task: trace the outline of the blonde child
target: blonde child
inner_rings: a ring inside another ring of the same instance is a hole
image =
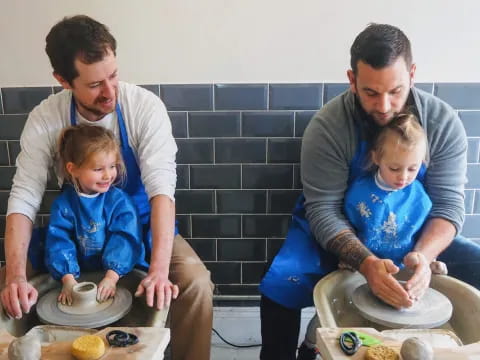
[[[414,114],[406,113],[397,116],[387,125],[383,127],[378,135],[370,153],[371,173],[354,181],[345,195],[344,210],[358,237],[377,257],[391,260],[398,266],[402,268],[406,261],[414,263],[419,260],[413,257],[418,253],[409,254],[412,250],[431,209],[432,203],[419,179],[423,178],[427,159],[428,147],[426,135]],[[435,273],[446,273],[445,263],[435,262],[430,266]]]
[[[115,295],[118,279],[130,271],[137,264],[146,265],[144,258],[145,252],[141,238],[142,234],[135,207],[128,196],[121,190],[113,185],[125,176],[125,168],[118,145],[112,133],[108,130],[98,126],[79,125],[66,128],[60,135],[58,152],[61,161],[65,184],[62,192],[52,205],[50,220],[46,238],[45,255],[46,266],[53,278],[63,281],[63,288],[57,300],[63,304],[72,305],[72,290],[81,271],[105,270],[105,275],[98,285],[97,300],[101,302]]]

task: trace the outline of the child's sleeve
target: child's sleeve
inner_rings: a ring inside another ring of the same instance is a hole
[[[72,274],[77,279],[80,275],[80,268],[78,263],[76,246],[74,240],[74,229],[73,214],[69,207],[62,205],[55,201],[51,209],[50,222],[48,228],[46,239],[45,262],[48,270],[54,279],[59,280],[66,274]]]
[[[113,213],[111,215],[107,230],[105,247],[102,256],[102,261],[104,270],[114,270],[119,276],[123,276],[132,270],[135,265],[141,262],[145,255],[144,245],[142,239],[142,228],[137,215],[136,209],[130,200],[124,193],[123,196],[115,205],[112,209]]]

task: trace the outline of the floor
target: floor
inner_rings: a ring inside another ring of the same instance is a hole
[[[213,328],[219,332],[221,336],[229,342],[238,345],[249,345],[260,344],[261,340],[260,335],[260,315],[258,307],[214,307],[214,317]],[[236,348],[225,343],[214,333],[212,336],[212,345],[211,360],[259,360],[260,346],[245,348]],[[314,308],[307,308],[302,311],[302,324],[300,334],[300,339],[304,339],[305,329],[314,312]]]
[[[258,306],[254,307],[214,307],[214,312],[213,327],[224,339],[233,344],[238,345],[259,345],[254,347],[240,348],[226,344],[214,331],[212,335],[211,360],[258,360],[260,351],[260,315]],[[304,339],[306,327],[315,312],[313,308],[307,308],[302,311],[301,322],[301,327],[299,339]],[[170,348],[166,349],[164,360],[171,360]]]
[[[237,349],[225,344],[226,345],[218,344],[212,344],[211,360],[258,360],[259,358],[260,347],[248,348]]]

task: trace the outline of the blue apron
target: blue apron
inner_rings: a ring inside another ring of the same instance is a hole
[[[323,249],[316,241],[311,231],[310,226],[305,216],[305,198],[302,193],[296,203],[292,215],[292,220],[284,243],[261,282],[259,288],[261,293],[276,302],[288,308],[299,309],[313,305],[313,299],[312,294],[314,286],[324,276],[338,268],[338,258],[333,254]],[[367,141],[360,141],[350,165],[348,184],[360,176],[365,175],[365,161],[368,154]],[[423,164],[416,179],[422,180],[426,170]]]
[[[141,173],[135,157],[135,155],[128,142],[128,136],[118,100],[115,109],[118,121],[121,152],[126,169],[126,180],[120,186],[132,199],[137,209],[139,218],[143,228],[143,240],[145,248],[145,259],[149,264],[152,249],[152,245],[150,225],[150,214],[151,210],[149,200],[145,188],[141,179]],[[33,267],[39,270],[46,270],[43,260],[44,249],[44,245],[47,229],[46,227],[37,228],[33,233],[28,255]],[[76,125],[76,107],[74,98],[72,97],[70,112],[70,121],[72,126]],[[175,225],[175,235],[178,235],[178,229]]]

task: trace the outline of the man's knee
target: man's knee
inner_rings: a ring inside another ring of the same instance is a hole
[[[214,287],[211,281],[211,277],[210,273],[201,260],[185,239],[177,235],[174,241],[174,245],[170,273],[170,279],[173,283],[178,285],[180,290],[180,296],[182,293],[189,293],[212,297]]]
[[[211,280],[211,276],[210,272],[201,261],[199,264],[193,264],[189,266],[182,266],[181,271],[176,274],[177,281],[176,282],[180,289],[180,295],[185,294],[193,295],[199,297],[206,297],[210,298],[213,297],[213,292],[214,286]]]

